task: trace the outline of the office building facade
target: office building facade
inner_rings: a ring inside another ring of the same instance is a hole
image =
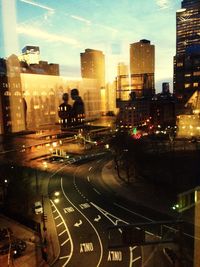
[[[130,45],[130,73],[133,74],[137,74],[154,73],[155,71],[155,46],[151,44],[152,43],[148,40],[143,39],[138,42],[131,44]]]
[[[0,77],[0,134],[8,134],[16,132],[24,131],[26,128],[26,123],[25,118],[26,114],[26,106],[25,101],[23,96],[23,92],[20,73],[20,64],[18,59],[16,55],[12,55],[6,59],[0,59],[0,70],[1,68]]]
[[[130,74],[129,76],[135,80],[136,76],[141,77],[142,81],[142,83],[139,87],[135,89],[141,90],[140,95],[151,95],[155,93],[155,87],[154,89],[155,80],[154,82],[155,64],[155,46],[151,44],[150,40],[143,39],[138,42],[131,44],[130,45]],[[133,82],[133,84],[137,83],[139,82]]]
[[[181,9],[177,11],[176,16],[176,55],[174,58],[174,92],[178,102],[180,106],[178,113],[182,112],[181,111],[181,106],[183,107],[194,93],[196,90],[200,90],[200,31],[199,33],[200,25],[200,0],[183,0],[182,3]]]
[[[98,82],[101,89],[101,87],[104,88],[105,86],[105,57],[102,51],[91,49],[85,49],[85,52],[84,52],[80,54],[81,66],[81,74],[82,78],[96,79]]]

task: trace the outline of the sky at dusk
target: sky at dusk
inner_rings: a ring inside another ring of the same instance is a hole
[[[106,73],[107,81],[112,81],[116,74],[116,66],[118,62],[129,63],[129,45],[142,39],[148,39],[155,45],[156,61],[155,77],[156,81],[156,92],[160,91],[162,82],[168,81],[172,82],[173,72],[173,56],[175,55],[176,35],[176,10],[180,9],[182,0],[75,0],[8,0],[13,2],[15,6],[16,16],[9,14],[12,18],[14,30],[16,31],[17,44],[18,55],[25,45],[33,45],[40,46],[41,60],[46,60],[50,63],[58,63],[61,67],[61,75],[73,77],[80,76],[80,54],[87,48],[101,50],[105,54],[106,62]],[[6,57],[8,52],[4,44],[6,31],[5,28],[6,24],[4,18],[4,31],[1,20],[0,33],[0,57]],[[2,11],[6,0],[1,0],[0,7]]]

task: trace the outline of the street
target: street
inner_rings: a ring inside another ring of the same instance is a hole
[[[163,221],[172,219],[168,215],[140,205],[135,202],[127,200],[126,193],[118,194],[113,185],[108,186],[106,179],[111,179],[105,174],[103,174],[105,167],[112,158],[109,151],[101,148],[95,149],[86,153],[83,151],[79,154],[71,154],[69,158],[58,160],[51,158],[50,146],[42,145],[37,140],[37,145],[32,146],[32,142],[29,140],[31,148],[20,150],[14,146],[15,152],[9,151],[1,154],[2,160],[9,158],[11,164],[16,163],[30,167],[38,171],[32,173],[31,181],[32,185],[38,194],[46,199],[50,198],[51,209],[47,213],[48,218],[52,216],[54,221],[47,229],[48,235],[51,239],[50,241],[52,248],[55,242],[52,238],[49,228],[55,228],[58,241],[58,255],[52,266],[82,266],[95,267],[117,266],[138,267],[145,266],[149,267],[158,266],[162,266],[167,267],[172,265],[163,252],[164,244],[143,246],[141,245],[124,245],[123,242],[122,232],[120,227],[134,224],[151,223],[158,221]],[[159,231],[151,227],[146,229],[145,234],[147,240],[158,240]],[[77,151],[77,140],[70,139],[67,143],[67,147],[75,147]],[[113,234],[108,230],[113,227],[117,227]],[[40,222],[40,217],[34,216],[37,221]],[[168,247],[174,247],[170,243]],[[45,231],[42,236],[45,237]]]

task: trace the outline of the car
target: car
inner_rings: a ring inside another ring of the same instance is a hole
[[[38,201],[34,203],[34,211],[36,215],[38,214],[42,214],[43,212],[43,207],[41,202],[39,201]]]
[[[193,136],[192,136],[190,140],[191,143],[197,143],[197,138]]]

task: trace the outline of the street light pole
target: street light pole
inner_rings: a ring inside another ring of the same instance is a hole
[[[43,237],[42,252],[42,256],[45,262],[47,262],[48,258],[47,249],[47,232],[46,221],[47,217],[45,213],[44,212],[44,195],[42,195],[42,205],[43,211],[42,216],[43,228],[44,234],[43,232]]]
[[[43,229],[45,232],[47,230],[46,225],[46,219],[44,211],[44,195],[42,195],[42,205],[43,211],[42,215]]]

